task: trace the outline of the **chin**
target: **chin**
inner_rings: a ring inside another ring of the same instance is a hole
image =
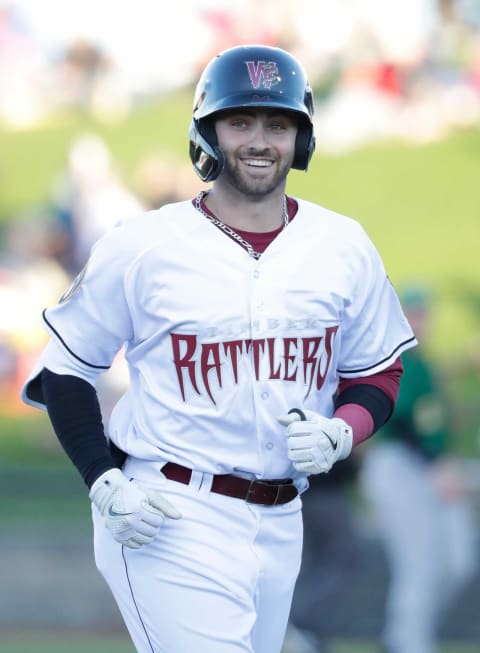
[[[273,193],[284,180],[263,178],[254,180],[250,179],[246,180],[245,179],[239,180],[237,186],[238,190],[251,197],[256,197],[260,198]]]

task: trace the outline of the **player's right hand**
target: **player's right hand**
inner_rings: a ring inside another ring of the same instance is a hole
[[[120,469],[114,468],[102,474],[93,484],[90,490],[89,497],[100,512],[104,519],[106,526],[116,541],[129,548],[136,549],[152,541],[155,537],[163,523],[165,518],[179,519],[182,515],[160,492],[149,488],[141,487],[133,481],[129,481]]]

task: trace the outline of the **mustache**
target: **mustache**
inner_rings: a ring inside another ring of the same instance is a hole
[[[246,150],[244,154],[242,152],[241,156],[249,156],[256,157],[254,156],[261,157],[261,156],[265,157],[267,156],[273,159],[276,158],[273,153],[271,148],[267,146],[267,147],[262,148],[250,147]]]

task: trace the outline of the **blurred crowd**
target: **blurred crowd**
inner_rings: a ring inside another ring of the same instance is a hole
[[[168,19],[158,15],[158,7],[144,0],[115,7],[115,16],[108,1],[96,2],[94,21],[88,3],[55,6],[55,23],[43,19],[51,0],[37,3],[26,0],[0,2],[0,119],[10,128],[32,127],[48,119],[51,112],[66,107],[84,107],[102,121],[122,119],[139,101],[193,83],[207,60],[221,49],[243,42],[259,42],[286,47],[304,62],[315,89],[318,109],[317,130],[319,148],[342,151],[381,137],[399,138],[421,142],[441,137],[452,128],[477,123],[480,113],[480,2],[473,0],[345,0],[183,0],[170,6]],[[130,36],[132,21],[135,26],[134,36]]]

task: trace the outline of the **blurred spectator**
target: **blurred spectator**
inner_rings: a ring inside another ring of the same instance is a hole
[[[390,571],[383,639],[386,653],[435,653],[441,624],[452,604],[473,574],[476,566],[476,535],[469,494],[462,472],[461,462],[455,458],[449,423],[448,406],[441,382],[426,354],[431,324],[433,301],[430,291],[421,285],[411,285],[403,294],[404,309],[420,345],[403,355],[404,373],[399,396],[393,416],[366,448],[361,471],[361,482],[368,502],[378,523],[379,533],[385,548]]]
[[[86,263],[92,244],[116,224],[143,212],[145,206],[123,183],[115,169],[111,153],[105,143],[94,134],[84,134],[75,139],[68,151],[68,167],[54,182],[52,203],[54,207],[50,213],[40,213],[32,209],[24,215],[13,216],[6,224],[5,240],[0,255],[0,302],[2,309],[0,316],[0,387],[3,396],[8,398],[3,405],[14,413],[25,408],[17,399],[20,380],[44,344],[46,335],[39,318],[44,307],[56,303],[70,284],[72,279]],[[104,382],[105,414],[110,410],[111,396],[117,394],[117,387],[125,384],[125,374],[120,368]]]
[[[278,37],[281,25],[279,18],[282,14],[282,8],[277,0],[230,0],[226,2],[205,2],[199,3],[199,12],[202,22],[202,30],[209,34],[208,45],[197,62],[197,70],[202,70],[206,63],[219,52],[230,47],[244,43],[258,43],[275,46],[278,42]]]
[[[81,108],[91,113],[99,120],[109,122],[122,119],[127,115],[131,107],[131,100],[130,95],[116,65],[107,55],[101,47],[85,38],[77,38],[70,43],[55,67],[55,80],[57,87],[57,102],[62,106]]]
[[[77,39],[67,48],[61,62],[63,83],[60,90],[65,94],[66,101],[78,106],[89,107],[97,80],[109,69],[109,61],[100,48],[94,44],[84,39]]]
[[[393,63],[384,61],[378,40],[373,32],[364,26],[353,30],[339,60],[339,75],[329,97],[319,103],[315,124],[318,148],[324,151],[340,153],[362,146],[371,141],[385,139],[392,136],[393,125],[395,125],[403,102],[403,90],[400,75]]]
[[[19,389],[27,369],[45,344],[46,335],[39,318],[44,307],[57,301],[69,283],[69,278],[58,264],[50,256],[49,228],[39,216],[33,213],[26,216],[16,215],[6,224],[5,247],[0,254],[0,304],[2,308],[0,312],[0,390],[3,398],[1,412],[24,412],[25,408],[19,400]]]
[[[13,5],[4,4],[0,2],[0,117],[12,128],[27,128],[35,125],[46,116],[50,108],[47,99],[47,90],[48,76],[46,55],[29,33]]]
[[[52,192],[52,200],[59,227],[63,230],[66,240],[66,250],[60,254],[62,263],[69,274],[76,274],[86,263],[92,244],[111,228],[128,218],[144,212],[144,205],[123,182],[115,167],[112,155],[106,143],[97,135],[89,133],[76,137],[69,147],[67,169],[54,180]]]
[[[18,366],[17,353],[10,339],[9,335],[0,331],[0,396],[4,399],[10,399],[13,387],[13,381],[16,377]]]
[[[205,186],[191,168],[193,167],[182,160],[171,157],[162,156],[158,154],[149,154],[141,158],[135,169],[133,176],[133,186],[137,195],[149,209],[159,208],[163,205],[172,202],[185,200],[195,196]]]
[[[351,491],[357,482],[358,462],[357,457],[352,456],[336,464],[328,474],[320,474],[309,478],[310,488],[302,495],[304,528],[304,538],[301,569],[294,594],[288,630],[283,653],[327,653],[332,635],[344,632],[346,615],[343,608],[352,580],[352,572],[360,561],[359,535],[353,510]]]

